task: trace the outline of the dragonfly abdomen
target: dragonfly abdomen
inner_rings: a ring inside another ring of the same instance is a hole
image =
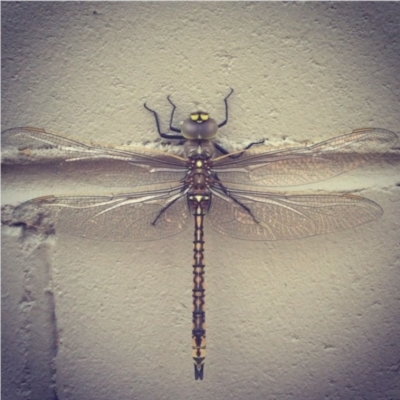
[[[192,353],[194,364],[195,379],[203,379],[204,369],[204,364],[206,349],[205,311],[205,295],[204,272],[205,265],[204,262],[204,233],[203,226],[204,216],[207,212],[210,195],[189,195],[188,200],[194,216],[195,225],[194,234],[193,284],[193,307],[192,348]]]

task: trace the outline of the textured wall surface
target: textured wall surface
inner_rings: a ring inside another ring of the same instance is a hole
[[[304,189],[308,192],[349,190],[379,203],[385,211],[381,219],[350,230],[295,241],[269,242],[244,242],[219,235],[206,225],[206,259],[208,351],[204,381],[194,381],[190,346],[191,324],[192,237],[190,233],[155,242],[137,243],[100,243],[74,237],[37,235],[12,225],[5,210],[2,237],[2,396],[3,400],[217,399],[352,399],[391,400],[400,398],[400,282],[398,165],[390,155],[374,164]],[[142,144],[158,140],[153,118],[143,107],[144,100],[159,111],[166,131],[170,108],[166,98],[169,93],[177,105],[177,122],[198,108],[206,108],[218,121],[224,117],[223,99],[231,86],[236,90],[230,100],[230,121],[220,132],[220,143],[231,149],[262,138],[273,146],[318,142],[360,127],[382,127],[400,134],[400,3],[130,2],[16,2],[2,4],[2,129],[20,126],[35,126],[83,142],[119,145]],[[90,193],[99,189],[74,182],[43,169],[39,172],[25,167],[4,167],[1,204],[15,206],[22,201],[47,194]]]

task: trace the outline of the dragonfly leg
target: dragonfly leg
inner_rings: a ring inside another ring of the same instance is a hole
[[[252,142],[243,149],[244,150],[246,150],[250,148],[254,145],[256,145],[263,144],[265,141],[265,139],[262,139],[255,142]],[[234,156],[231,157],[235,158]],[[242,154],[241,152],[240,156]]]
[[[172,126],[174,114],[176,107],[176,106],[172,101],[170,97],[171,96],[167,96],[167,99],[172,106],[173,107],[172,110],[170,118],[169,126],[170,130],[174,132],[181,133],[181,129],[177,128]]]
[[[174,135],[162,132],[161,129],[158,115],[156,111],[148,107],[146,103],[144,103],[144,108],[151,112],[154,115],[156,123],[158,133],[162,138],[169,139],[176,139],[181,140],[185,138],[181,135]],[[181,131],[174,127],[173,131],[180,133]],[[174,108],[171,117],[171,121],[172,119],[173,113],[175,108]]]
[[[228,197],[241,207],[251,216],[254,221],[254,222],[258,224],[259,222],[255,217],[252,212],[250,208],[245,205],[234,197],[223,184],[216,173],[215,172],[213,176],[219,187],[227,197]]]
[[[224,126],[228,121],[228,103],[227,101],[230,96],[231,96],[234,91],[232,87],[230,91],[228,94],[224,99],[225,107],[225,120],[219,124],[218,123],[218,128],[220,128]]]
[[[180,199],[182,195],[180,194],[175,197],[177,198],[174,198],[166,205],[159,211],[157,215],[151,223],[151,225],[155,226],[158,220],[165,211],[170,207],[178,200]]]
[[[250,148],[255,145],[263,144],[265,141],[265,139],[262,139],[256,142],[253,142],[246,146],[243,150],[243,152],[238,153],[238,154],[229,155],[229,154],[229,151],[228,151],[223,147],[217,143],[214,142],[215,147],[224,155],[228,155],[230,158],[234,159],[238,158],[242,156],[244,151]]]

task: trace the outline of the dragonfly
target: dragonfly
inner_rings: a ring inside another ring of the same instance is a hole
[[[183,232],[189,227],[189,220],[193,221],[194,235],[193,264],[192,354],[195,380],[203,380],[206,349],[205,303],[204,220],[218,233],[238,239],[254,241],[290,240],[325,234],[355,227],[379,218],[384,211],[378,204],[368,199],[347,193],[331,194],[291,194],[274,192],[273,188],[302,185],[322,181],[372,162],[393,147],[397,141],[397,134],[381,128],[363,128],[313,145],[273,150],[261,142],[251,143],[240,151],[230,153],[214,140],[219,129],[228,123],[228,99],[233,92],[232,88],[225,98],[225,119],[219,124],[205,111],[195,111],[178,126],[174,126],[175,105],[169,95],[167,99],[172,107],[169,124],[169,132],[162,132],[159,115],[145,103],[144,107],[153,114],[160,138],[183,141],[183,156],[144,147],[124,149],[88,145],[35,128],[25,127],[5,130],[2,134],[3,151],[7,154],[15,153],[24,162],[33,162],[38,155],[49,162],[53,171],[87,183],[108,187],[129,188],[122,193],[106,195],[64,196],[50,195],[33,199],[19,205],[14,209],[13,218],[28,227],[51,226],[54,232],[101,241],[147,241],[164,239]]]

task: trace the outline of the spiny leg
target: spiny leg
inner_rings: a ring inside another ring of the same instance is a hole
[[[222,190],[224,194],[232,200],[241,207],[251,216],[255,223],[259,224],[259,222],[255,217],[252,212],[251,209],[244,204],[238,200],[231,194],[230,194],[228,190],[223,184],[216,173],[214,173],[213,176],[220,189]]]
[[[227,101],[230,96],[231,96],[234,91],[232,87],[230,91],[228,94],[224,99],[225,107],[225,120],[219,124],[218,123],[218,128],[220,128],[224,126],[228,121],[228,103]]]
[[[177,128],[172,126],[174,114],[176,107],[176,106],[172,101],[169,94],[168,94],[167,99],[172,106],[173,107],[172,110],[170,118],[169,126],[170,130],[179,133],[181,133],[181,129]]]
[[[234,159],[238,158],[242,156],[244,151],[249,149],[250,148],[254,145],[263,144],[265,141],[265,139],[262,139],[256,142],[252,142],[243,149],[243,151],[237,154],[230,155],[228,151],[223,147],[217,143],[214,143],[215,146],[223,155],[229,155],[229,156],[230,158]]]
[[[185,138],[181,135],[172,135],[167,133],[163,133],[161,130],[159,119],[158,115],[156,111],[148,107],[146,103],[144,103],[144,107],[153,114],[155,119],[158,133],[160,137],[167,139],[174,139],[181,140]],[[180,130],[172,129],[172,130],[176,132],[180,132]],[[173,115],[174,109],[173,109],[171,117],[171,120]]]
[[[220,128],[227,124],[228,120],[228,99],[232,94],[234,91],[232,87],[230,91],[228,94],[224,99],[225,107],[225,120],[218,124],[218,128]],[[217,143],[214,143],[215,147],[224,155],[228,155],[229,153],[226,149]],[[250,148],[254,145],[264,143],[264,139],[259,141],[250,143],[250,144],[242,150],[246,150]],[[243,153],[232,155],[228,157],[232,158],[236,158],[240,157]]]

